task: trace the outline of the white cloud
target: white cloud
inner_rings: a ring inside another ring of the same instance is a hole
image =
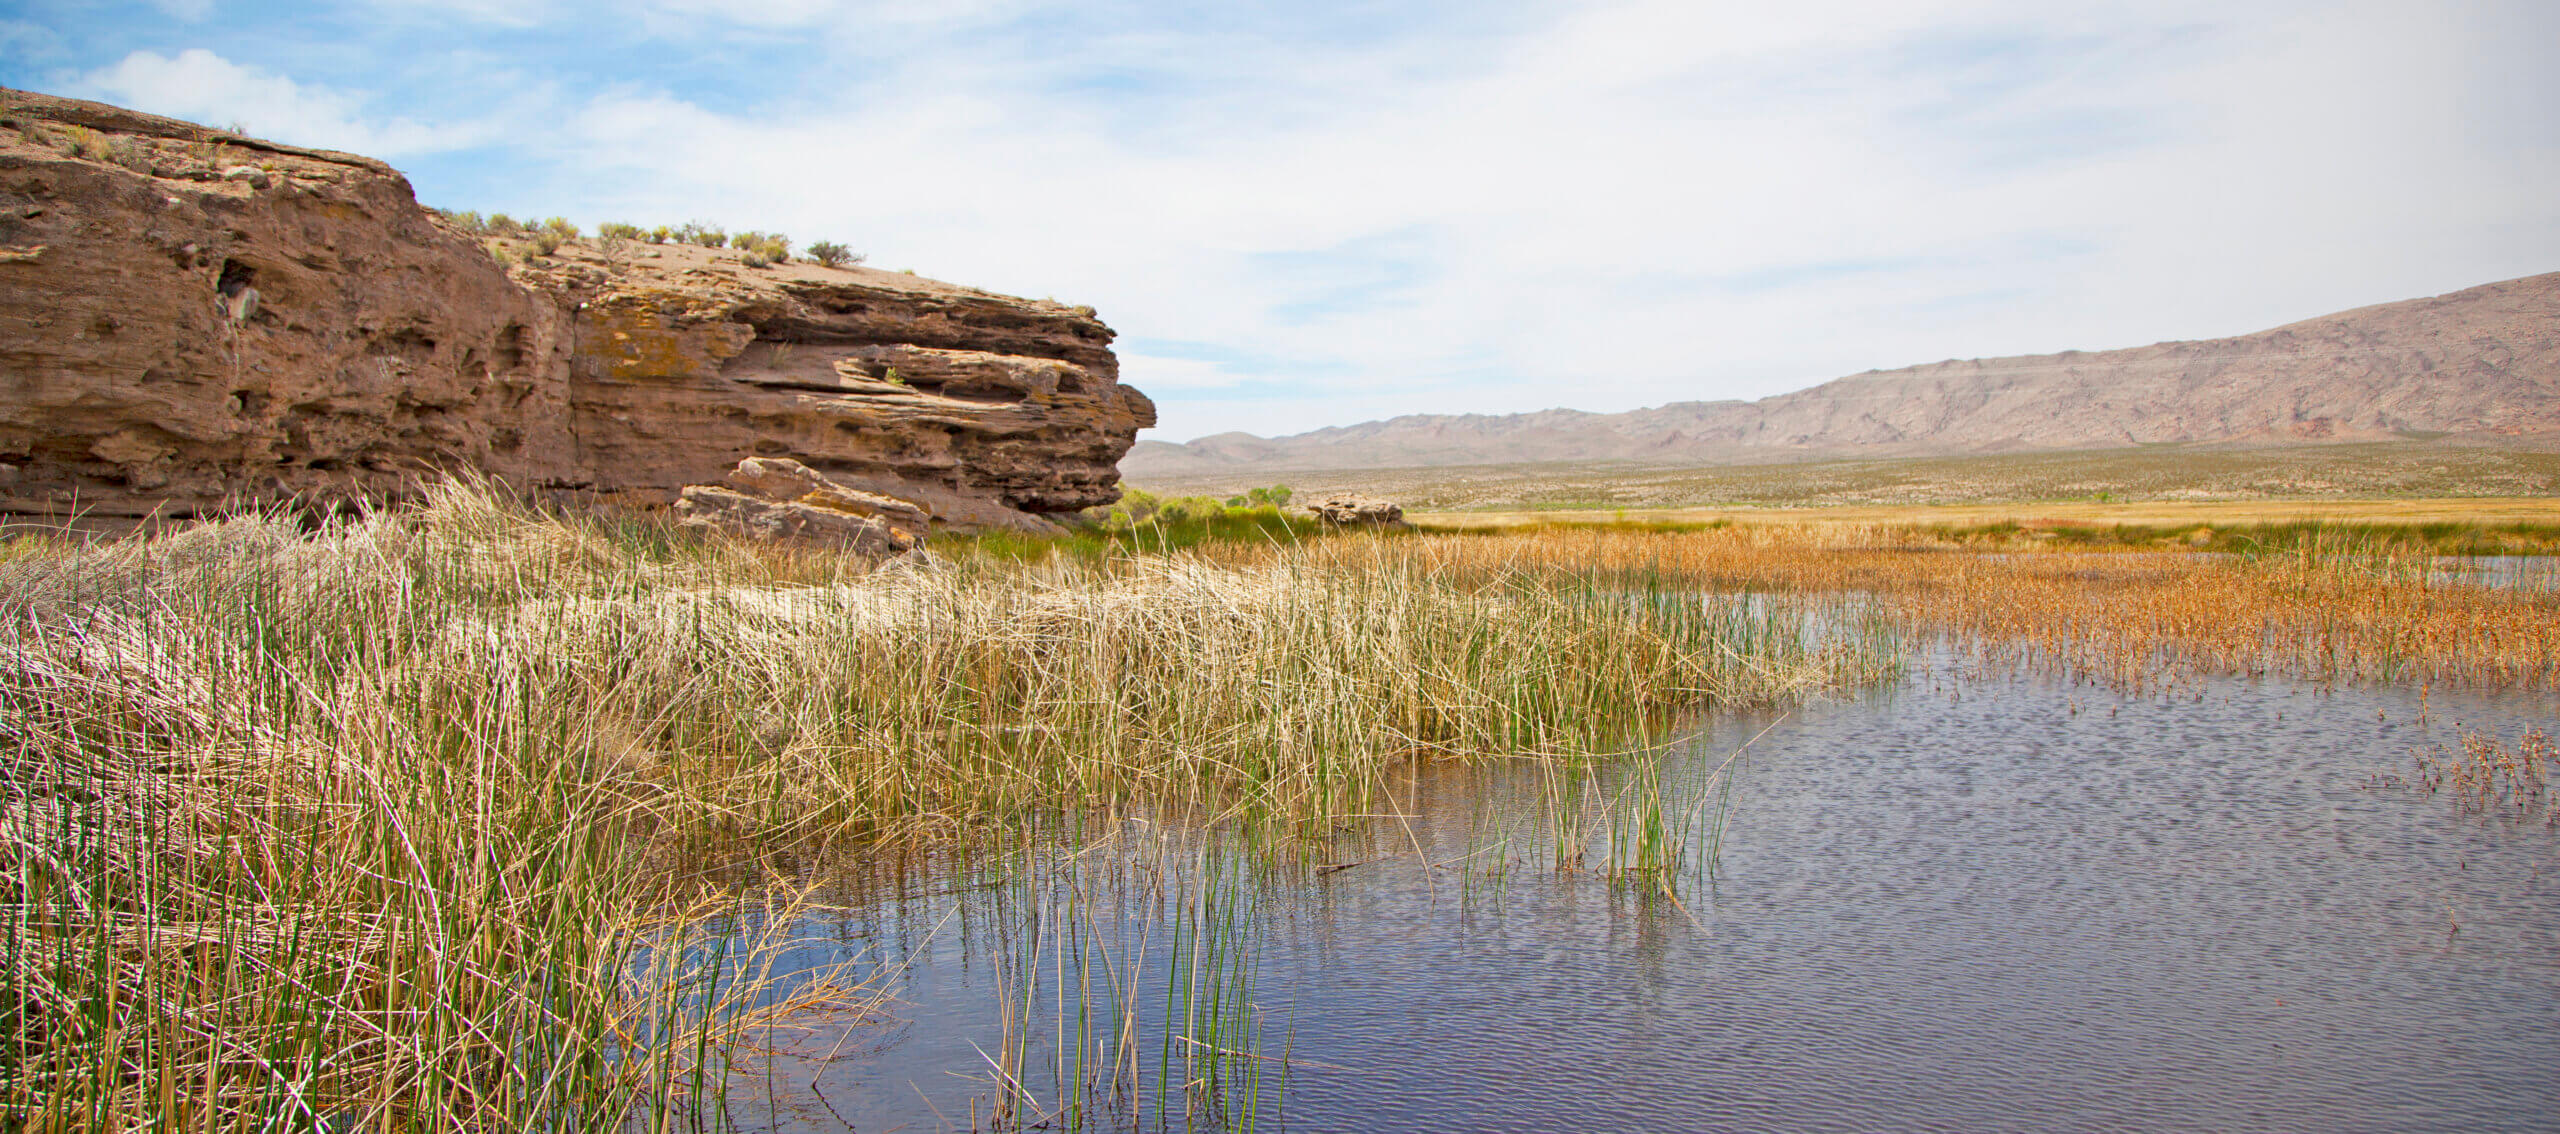
[[[1137,32],[1029,47],[982,34],[923,39],[868,80],[726,115],[662,94],[601,99],[567,131],[579,163],[620,168],[615,208],[654,215],[722,214],[856,242],[888,265],[1094,304],[1130,338],[1214,343],[1238,363],[1132,362],[1130,381],[1160,388],[1168,436],[1235,428],[1271,433],[1393,412],[1628,407],[1670,400],[1766,394],[1868,366],[2236,332],[2337,308],[2560,266],[2551,225],[2522,247],[2496,233],[2549,218],[2530,187],[2550,184],[2554,147],[2487,147],[2453,132],[2470,60],[2498,11],[2271,3],[2240,17],[2203,0],[2070,7],[1991,0],[1930,6],[1851,0],[1781,6],[1633,0],[1571,8],[1524,34],[1436,53],[1432,32],[1347,46]],[[817,4],[793,12],[819,35],[877,31],[877,8],[848,16]],[[1076,87],[1092,76],[1124,82],[1106,97]]]
[[[552,210],[590,220],[706,220],[852,244],[879,265],[1096,307],[1124,336],[1128,380],[1159,395],[1168,437],[1239,428],[1269,434],[1395,413],[1594,408],[1773,393],[1870,366],[2235,333],[2323,312],[2560,267],[2560,225],[2547,191],[2560,181],[2560,80],[2534,53],[2556,21],[2536,0],[2409,5],[2389,0],[2168,0],[1729,3],[1653,0],[1294,10],[1258,23],[1251,5],[1177,19],[1131,6],[1030,0],[789,0],[772,6],[653,0],[609,10],[469,0],[466,18],[537,21],[534,49],[487,37],[494,64],[536,72],[564,28],[614,28],[598,52],[750,49],[753,67],[711,80],[637,69],[540,117],[541,150],[515,153]],[[369,102],[191,51],[170,60],[144,51],[90,77],[109,97],[214,121],[235,115],[276,136],[397,157],[480,141],[490,126],[367,114]]]
[[[362,114],[363,99],[234,63],[208,50],[194,48],[170,57],[149,51],[134,51],[116,64],[81,75],[73,90],[77,93],[160,114],[218,125],[239,123],[255,135],[294,144],[392,158],[468,148],[490,142],[499,133],[493,124],[482,122],[427,124],[406,118],[374,119]]]

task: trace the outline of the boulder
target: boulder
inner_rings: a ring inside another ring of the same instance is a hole
[[[1402,507],[1394,503],[1357,494],[1335,493],[1310,502],[1306,506],[1315,517],[1330,524],[1349,527],[1403,527]]]
[[[714,528],[751,539],[807,542],[884,555],[902,554],[919,546],[927,534],[929,515],[913,503],[845,487],[798,462],[788,459],[748,458],[732,471],[725,486],[695,485],[682,488],[675,509],[683,524]]]

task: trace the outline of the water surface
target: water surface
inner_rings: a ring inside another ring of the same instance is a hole
[[[1896,686],[1855,700],[1712,724],[1675,754],[1693,775],[1743,746],[1713,877],[1695,852],[1676,904],[1590,870],[1557,874],[1531,770],[1420,769],[1396,793],[1408,819],[1364,823],[1310,859],[1359,865],[1319,875],[1295,866],[1243,884],[1257,922],[1250,994],[1264,1026],[1257,1052],[1290,1058],[1285,1091],[1266,1076],[1262,1124],[1301,1130],[2550,1130],[2560,1112],[2560,831],[2465,813],[2451,801],[2371,782],[2470,726],[2507,737],[2560,718],[2555,697],[2312,689],[2285,683],[2207,680],[2171,697],[2126,697],[2052,678],[1958,673],[1943,657]],[[999,1038],[994,947],[1023,908],[976,889],[910,879],[905,901],[869,900],[824,930],[896,976],[895,1021],[822,1037],[835,1058],[785,1061],[747,1121],[789,1129],[963,1129]],[[1113,933],[1146,922],[1148,897],[1104,897]]]

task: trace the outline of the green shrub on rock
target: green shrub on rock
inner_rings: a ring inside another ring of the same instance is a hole
[[[839,269],[863,262],[866,258],[863,254],[850,251],[846,246],[832,241],[819,241],[810,245],[806,252],[807,258],[826,267]]]

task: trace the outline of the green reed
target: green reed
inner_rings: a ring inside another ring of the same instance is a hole
[[[1190,553],[968,558],[887,568],[828,552],[743,546],[654,523],[548,515],[476,485],[442,485],[417,506],[318,524],[256,516],[109,544],[11,544],[0,566],[0,914],[9,920],[0,999],[0,1108],[18,1128],[354,1126],[380,1130],[589,1126],[717,1113],[731,1047],[773,1013],[860,995],[828,977],[778,977],[755,959],[697,935],[739,879],[851,847],[956,841],[1046,808],[1144,801],[1295,830],[1366,812],[1389,771],[1415,759],[1586,758],[1697,709],[1781,699],[1863,676],[1874,648],[1831,640],[1803,612],[1595,575],[1563,562],[1451,573],[1389,541],[1313,540],[1227,561]],[[1211,902],[1177,923],[1190,950],[1182,1033],[1214,1062],[1251,1047],[1255,1022],[1228,988],[1250,976],[1239,911]],[[1180,1083],[1187,1110],[1257,1107],[1260,1060]],[[1106,965],[1096,1035],[1111,1036],[1127,973]],[[1325,548],[1373,542],[1356,564]]]

